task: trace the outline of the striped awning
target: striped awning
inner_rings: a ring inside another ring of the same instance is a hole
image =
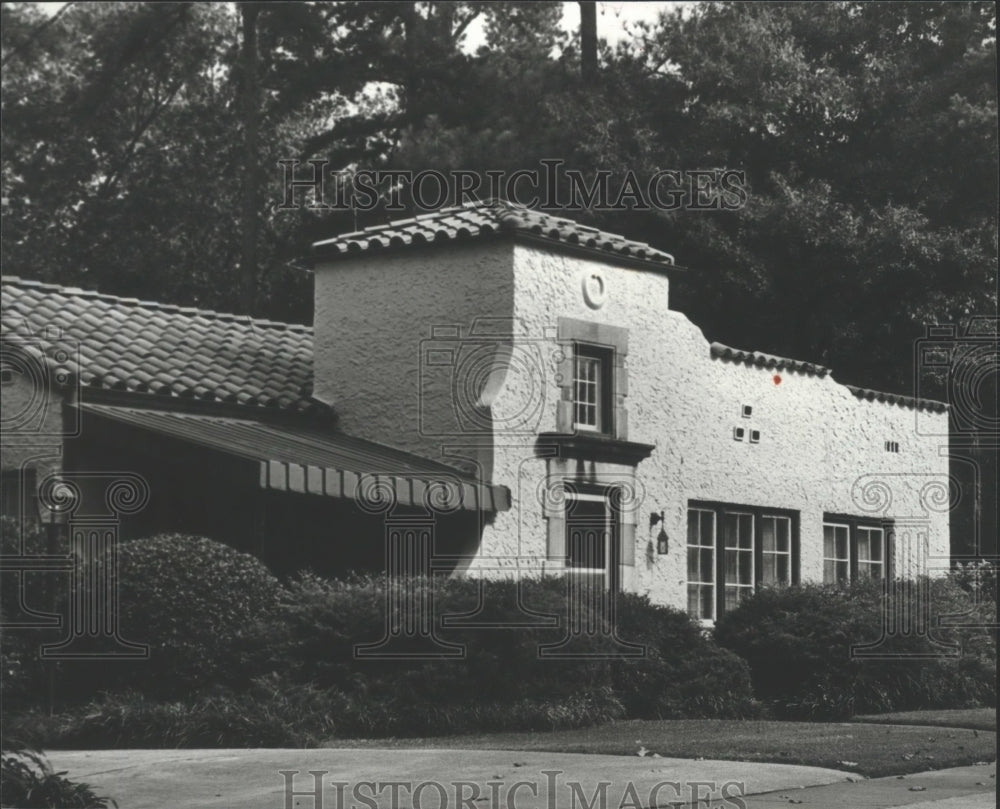
[[[76,406],[86,413],[256,462],[259,466],[260,488],[355,500],[360,507],[373,513],[383,512],[397,505],[444,513],[459,510],[495,512],[511,508],[508,488],[484,482],[453,467],[377,443],[304,424],[294,425],[204,413],[193,413],[83,402]]]

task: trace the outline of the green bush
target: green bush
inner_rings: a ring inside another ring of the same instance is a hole
[[[59,807],[63,809],[105,809],[109,804],[118,805],[107,797],[100,797],[85,783],[76,783],[66,778],[64,772],[54,772],[46,759],[39,750],[19,746],[12,749],[3,749],[0,771],[0,806],[22,809],[43,809],[49,807]]]
[[[921,708],[957,708],[996,704],[996,644],[991,632],[985,629],[933,627],[930,636],[890,634],[873,659],[852,655],[851,647],[880,640],[885,610],[929,608],[932,617],[965,615],[964,621],[995,622],[996,605],[985,600],[978,603],[949,577],[913,583],[907,597],[886,599],[881,582],[859,582],[849,586],[813,585],[759,591],[719,620],[714,635],[717,642],[745,659],[749,665],[755,693],[778,716],[793,718],[837,718],[849,715]],[[957,656],[940,656],[948,649],[935,641],[956,645]],[[917,594],[924,587],[929,599]]]

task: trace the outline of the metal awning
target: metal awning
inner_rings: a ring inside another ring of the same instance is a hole
[[[380,444],[307,425],[279,424],[244,418],[82,402],[75,406],[84,412],[259,463],[261,488],[351,499],[372,511],[382,510],[390,497],[401,506],[425,507],[436,512],[460,509],[493,512],[510,509],[510,493],[506,487],[485,483],[453,467]]]

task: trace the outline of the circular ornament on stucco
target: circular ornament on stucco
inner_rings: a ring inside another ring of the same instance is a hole
[[[584,272],[582,279],[582,292],[584,300],[588,307],[595,310],[603,307],[607,299],[607,282],[604,274],[601,270],[595,269]]]

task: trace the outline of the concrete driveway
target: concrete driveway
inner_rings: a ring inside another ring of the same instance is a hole
[[[241,809],[456,809],[558,809],[565,807],[612,809],[689,803],[836,783],[858,778],[837,770],[792,765],[600,755],[456,750],[342,749],[217,749],[203,750],[47,751],[54,769],[67,771],[72,779],[89,783],[98,794],[114,798],[122,809],[158,809],[186,807]],[[723,802],[731,808],[739,802]]]

